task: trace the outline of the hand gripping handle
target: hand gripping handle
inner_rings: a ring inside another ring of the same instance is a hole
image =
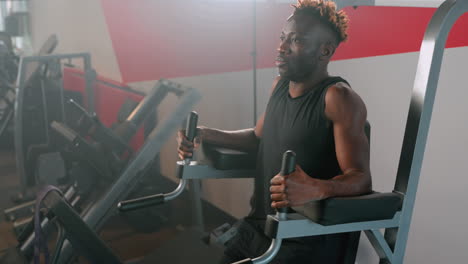
[[[284,176],[290,174],[295,171],[296,161],[296,155],[293,151],[289,150],[283,154],[281,172],[280,170],[280,175]],[[284,207],[286,208],[280,208],[278,209],[278,213],[287,213],[288,209],[288,208]]]

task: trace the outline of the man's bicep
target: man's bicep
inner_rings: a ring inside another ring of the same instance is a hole
[[[365,124],[367,116],[366,108],[363,102],[359,96],[347,86],[340,85],[340,86],[331,87],[327,93],[326,98],[326,114],[333,123],[334,135],[337,159],[343,172],[347,170],[359,170],[365,172],[369,171],[369,143],[365,133]]]
[[[336,154],[341,169],[344,173],[350,170],[358,170],[364,173],[368,173],[369,167],[369,143],[364,130],[364,122],[360,122],[355,124],[335,123],[334,126],[334,134]]]

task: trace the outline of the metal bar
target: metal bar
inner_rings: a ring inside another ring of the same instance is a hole
[[[50,124],[49,121],[49,115],[47,109],[47,96],[46,91],[45,82],[42,78],[40,81],[40,87],[42,95],[42,105],[44,106],[44,110],[43,115],[46,126],[45,132],[46,140],[45,144],[47,144],[47,146],[50,142],[50,136],[48,128],[47,130],[47,125]]]
[[[21,58],[21,62],[22,61],[26,64],[32,62],[45,62],[56,59],[62,60],[60,59],[74,59],[82,57],[83,59],[91,55],[88,53],[71,53],[69,54],[57,54],[38,56],[30,56]]]
[[[359,231],[373,229],[389,228],[398,226],[400,221],[400,212],[397,212],[392,219],[371,221],[356,222],[352,223],[325,226],[312,221],[299,214],[288,214],[288,221],[279,221],[276,216],[268,215],[267,221],[277,221],[277,229],[276,238],[281,238],[281,239],[319,235],[341,233]]]
[[[430,7],[435,8],[439,7],[442,2],[444,2],[444,0],[376,0],[376,6],[387,6],[408,7]]]
[[[190,181],[189,190],[189,194],[191,198],[192,202],[192,214],[195,225],[195,229],[203,234],[204,230],[205,230],[204,221],[203,208],[202,204],[201,191],[201,184],[200,180],[195,179]]]
[[[19,71],[18,72],[16,94],[15,102],[14,139],[15,151],[17,172],[20,179],[21,191],[25,191],[27,184],[27,177],[25,171],[25,163],[24,158],[22,134],[23,134],[23,108],[24,88],[26,80],[27,70],[27,65],[28,61],[26,56],[20,59]]]
[[[90,228],[97,231],[101,228],[104,223],[113,213],[117,211],[117,203],[125,198],[129,193],[142,175],[140,174],[159,152],[164,144],[173,133],[180,125],[193,108],[194,104],[201,99],[201,95],[194,89],[187,89],[180,98],[179,106],[169,115],[167,119],[152,131],[144,145],[134,158],[125,169],[122,174],[104,195],[104,196],[86,211],[83,215],[83,219]],[[60,263],[67,263],[74,252],[70,244],[66,243],[63,248],[61,254]]]
[[[431,20],[425,33],[421,48],[411,101],[397,175],[397,180],[395,186],[396,190],[406,194],[403,204],[402,211],[402,221],[396,237],[394,263],[402,263],[407,242],[408,234],[422,165],[433,108],[446,41],[449,33],[454,23],[463,14],[468,11],[468,0],[446,0],[438,9]],[[393,237],[390,233],[385,237]]]
[[[386,6],[409,7],[438,7],[442,1],[438,3],[434,1],[426,0],[428,1],[418,0],[329,0],[334,1],[337,5],[337,9],[341,9],[345,7],[353,6],[357,7],[358,6]],[[288,3],[295,4],[298,0],[276,0],[277,3]]]
[[[271,261],[272,261],[279,251],[282,243],[282,239],[280,238],[273,238],[269,248],[264,254],[257,258],[253,259],[253,263],[258,264],[267,264]],[[287,213],[285,211],[287,210],[283,210],[279,209],[281,210],[277,210],[275,217],[280,221],[287,221],[287,217],[288,217]],[[285,158],[283,156],[283,163],[281,171],[282,176],[284,173],[285,175],[284,171],[286,169],[288,168],[284,168],[286,164],[290,164],[296,165],[295,164],[295,160],[288,163],[288,161],[284,162]]]
[[[61,114],[62,118],[61,122],[68,124],[69,124],[67,117],[65,109],[65,101],[64,88],[63,77],[62,79],[59,83],[60,89],[59,88],[60,94],[60,102]],[[60,66],[62,65],[58,65],[60,68],[60,73],[62,77],[63,75],[63,67]]]
[[[94,85],[96,78],[97,75],[91,65],[91,58],[90,54],[86,54],[83,58],[84,70],[85,88],[87,100],[87,104],[86,104],[88,112],[93,113],[95,112],[94,89]]]
[[[143,100],[139,103],[126,119],[126,121],[134,125],[135,130],[141,125],[148,115],[153,109],[156,109],[166,96],[169,90],[160,80],[150,92],[149,94],[145,96]],[[126,139],[126,140],[130,140],[129,135],[122,135],[120,136]],[[130,134],[133,136],[133,133]]]
[[[151,91],[135,108],[130,114],[125,121],[125,122],[118,126],[116,130],[116,134],[126,142],[130,141],[151,112],[152,111],[157,108],[166,96],[168,92],[168,87],[164,85],[159,81]]]
[[[164,194],[164,202],[167,202],[176,198],[184,191],[187,184],[187,181],[185,180],[180,180],[178,185],[175,190],[171,191],[171,192]]]
[[[277,254],[279,251],[282,243],[282,239],[272,239],[272,241],[269,248],[268,249],[264,254],[258,257],[253,259],[252,262],[255,264],[266,264],[270,263]]]
[[[62,247],[66,239],[65,232],[63,228],[60,224],[56,224],[57,230],[58,230],[57,239],[58,237],[57,242],[55,245],[54,253],[52,257],[51,263],[55,264],[58,260],[60,250]]]
[[[256,38],[257,33],[256,29],[257,25],[256,20],[256,1],[258,0],[252,0],[253,2],[253,48],[252,52],[253,80],[253,126],[256,126],[257,120],[257,47]]]
[[[147,95],[143,92],[139,91],[133,89],[128,86],[121,86],[105,80],[102,80],[96,79],[96,82],[104,85],[107,86],[114,88],[134,94],[142,96],[143,96]],[[71,74],[82,77],[84,76],[84,73],[76,72],[72,72]]]
[[[6,219],[9,221],[15,221],[16,219],[24,217],[24,215],[28,214],[29,216],[34,209],[35,201],[31,201],[29,202],[23,203],[13,207],[4,210],[4,214]]]
[[[371,229],[373,230],[366,230],[364,231],[370,242],[379,256],[380,260],[384,260],[390,263],[393,263],[393,253],[384,237],[380,231],[375,229]]]

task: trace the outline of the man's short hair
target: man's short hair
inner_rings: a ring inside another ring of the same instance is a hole
[[[336,33],[338,44],[347,40],[348,36],[347,32],[349,19],[345,12],[343,10],[337,11],[336,5],[333,1],[321,0],[298,0],[298,2],[296,5],[292,5],[295,9],[293,15],[302,15],[311,16],[319,19],[324,25],[328,26],[332,31]]]

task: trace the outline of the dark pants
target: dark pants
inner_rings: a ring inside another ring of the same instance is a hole
[[[346,239],[346,234],[335,234],[333,235],[326,235],[302,238],[300,239],[288,239],[284,240],[278,253],[270,264],[339,264],[343,263],[343,257]],[[249,258],[253,259],[265,253],[271,244],[271,240],[265,236],[260,224],[247,218],[242,220],[239,226],[237,235],[228,242],[223,259],[218,263],[226,264]]]

